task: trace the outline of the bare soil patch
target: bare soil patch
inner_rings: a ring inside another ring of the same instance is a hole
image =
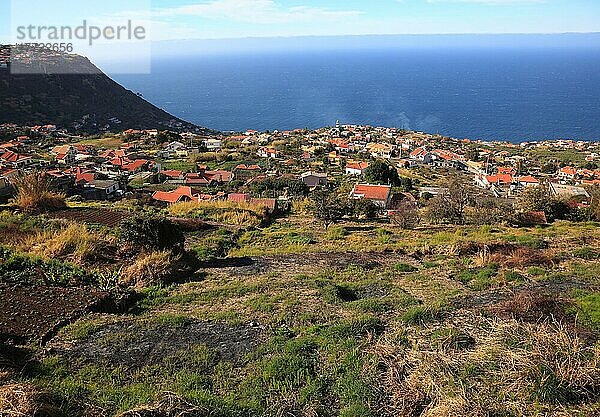
[[[30,341],[43,341],[62,325],[73,320],[107,300],[109,294],[86,288],[63,288],[42,286],[22,287],[2,286],[0,288],[0,342],[7,341],[22,343]]]
[[[390,266],[396,263],[401,262],[414,265],[419,265],[415,259],[401,253],[389,251],[391,252],[342,252],[336,253],[330,252],[293,254],[237,258],[230,258],[205,265],[205,268],[220,269],[224,272],[233,275],[252,275],[270,273],[303,273],[326,269],[343,270],[351,266],[355,266],[370,270]]]
[[[260,343],[263,329],[257,325],[231,325],[219,322],[190,321],[180,325],[158,324],[139,321],[124,321],[104,325],[85,339],[71,343],[66,343],[55,338],[49,346],[53,352],[76,363],[87,364],[107,363],[115,367],[119,366],[132,370],[159,363],[165,358],[199,345],[205,346],[217,352],[220,358],[235,363],[242,362],[246,354],[252,352]]]
[[[49,217],[57,219],[62,219],[89,224],[97,224],[109,227],[116,227],[124,220],[132,216],[132,214],[128,211],[103,208],[80,208],[75,208],[73,209],[69,209],[57,211],[49,214]]]

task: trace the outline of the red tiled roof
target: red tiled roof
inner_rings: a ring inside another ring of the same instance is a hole
[[[567,166],[560,169],[560,172],[570,176],[574,176],[576,173],[576,172],[575,168],[568,166]]]
[[[384,201],[388,199],[390,195],[391,191],[391,186],[379,185],[357,184],[353,190],[353,196],[360,197],[372,200],[379,200]]]
[[[0,158],[1,159],[7,162],[17,162],[21,160],[28,159],[31,157],[24,155],[22,155],[11,151],[7,151],[1,155]]]
[[[178,178],[182,176],[183,174],[183,172],[182,171],[172,170],[169,170],[165,171],[161,171],[160,173],[170,178]]]
[[[358,162],[354,163],[351,163],[347,164],[346,168],[351,169],[359,170],[363,170],[369,167],[369,163],[365,162]]]
[[[530,183],[539,183],[539,182],[535,177],[531,176],[523,176],[518,179],[519,182]]]
[[[498,174],[496,175],[492,175],[486,176],[487,181],[491,184],[511,184],[513,180],[511,175],[509,174]]]
[[[516,169],[513,167],[498,167],[498,174],[504,174],[515,175],[516,173]]]
[[[260,166],[256,165],[251,165],[241,164],[235,167],[236,170],[259,170],[261,169]]]
[[[143,159],[139,159],[129,162],[125,163],[120,167],[123,169],[129,171],[133,171],[137,170],[141,168],[149,162],[148,160]]]
[[[428,153],[426,149],[421,147],[422,148],[418,148],[411,152],[410,155],[411,157],[415,157],[427,154]]]
[[[176,203],[181,201],[190,200],[194,200],[193,192],[191,187],[180,187],[175,190],[168,192],[161,191],[157,191],[153,194],[152,198],[159,201],[170,203]]]
[[[234,193],[228,195],[228,200],[231,201],[240,203],[241,202],[248,202],[250,199],[250,195],[248,194]]]

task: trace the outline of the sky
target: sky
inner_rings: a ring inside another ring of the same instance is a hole
[[[81,0],[75,1],[53,0],[0,0],[0,41],[7,42],[14,32],[11,21],[11,5],[16,7],[21,22],[24,16],[34,24],[73,25],[85,18],[108,22],[117,18],[130,17],[152,27],[152,40],[208,39],[222,39],[237,38],[385,34],[530,33],[600,32],[600,0],[367,0],[132,0],[127,1],[105,0]]]

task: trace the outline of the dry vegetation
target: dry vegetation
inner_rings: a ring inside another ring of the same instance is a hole
[[[589,335],[579,333],[570,326],[547,319],[537,323],[525,323],[518,321],[487,318],[472,312],[457,312],[450,320],[432,325],[391,330],[372,349],[386,364],[385,388],[390,398],[390,407],[399,415],[413,415],[416,409],[423,417],[459,415],[471,416],[496,415],[568,415],[576,410],[582,415],[594,415],[600,411],[600,404],[596,403],[600,390],[600,348],[586,340]]]
[[[199,203],[193,202],[185,202],[175,204],[169,207],[168,212],[171,216],[198,218],[225,224],[249,227],[254,227],[259,226],[265,222],[268,217],[266,208],[264,206],[241,202],[219,201],[213,202],[203,202]]]
[[[23,175],[15,179],[13,183],[17,190],[17,194],[14,200],[14,204],[24,212],[33,213],[37,213],[50,211],[62,208],[66,206],[64,194],[59,193],[55,191],[50,179],[42,173],[38,172],[34,172],[29,174]]]
[[[162,284],[167,282],[174,277],[175,265],[178,259],[170,251],[155,251],[153,252],[140,254],[134,262],[123,270],[121,277],[121,282],[126,285],[141,287],[149,287]]]
[[[71,262],[92,270],[98,264],[95,254],[110,254],[112,273],[105,276],[106,287],[136,287],[137,301],[131,314],[91,314],[67,326],[42,349],[30,343],[34,359],[22,372],[12,373],[0,394],[0,416],[30,415],[34,407],[57,407],[65,416],[156,416],[367,416],[591,416],[600,414],[600,230],[597,223],[557,222],[547,227],[513,228],[506,226],[437,226],[407,230],[392,224],[342,222],[326,230],[299,209],[296,214],[265,227],[247,227],[234,232],[216,227],[187,232],[185,251],[136,247],[131,235],[125,244],[118,232],[75,223],[21,216],[0,215],[0,232],[11,250]],[[227,213],[229,223],[238,212],[258,220],[265,212],[243,204],[184,204],[170,207],[170,216],[218,220],[216,212]],[[203,260],[199,273],[188,270],[191,254]],[[142,223],[135,237],[152,223]]]

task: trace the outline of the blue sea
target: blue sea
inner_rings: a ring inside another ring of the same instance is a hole
[[[172,57],[154,60],[151,75],[123,75],[113,77],[127,88],[141,94],[152,103],[179,117],[203,126],[225,131],[266,130],[323,127],[336,122],[398,127],[471,139],[520,141],[564,138],[586,140],[600,140],[600,48],[521,48],[516,46],[500,48],[366,48],[312,51],[272,51]]]

